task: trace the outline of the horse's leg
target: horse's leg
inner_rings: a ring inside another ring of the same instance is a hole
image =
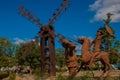
[[[88,64],[87,67],[90,68],[91,68],[93,64],[96,60],[97,59],[95,59],[97,55],[99,59],[99,57],[98,52],[97,52],[93,54],[90,60],[89,66]]]
[[[79,72],[83,66],[85,64],[82,62],[80,67],[78,68],[77,72]]]
[[[107,56],[103,58],[104,64],[105,62],[105,69],[104,76],[107,76],[112,68],[111,67],[110,63],[109,62],[109,57]]]
[[[83,61],[84,61],[84,58],[82,57],[78,57],[78,60]]]
[[[107,56],[103,58],[103,60],[106,66],[106,71],[108,71],[112,69],[112,68],[109,61],[109,57]]]
[[[101,64],[102,63],[104,67],[102,69],[100,76],[100,80],[103,80],[104,75],[105,71],[105,65],[104,61],[101,60]]]

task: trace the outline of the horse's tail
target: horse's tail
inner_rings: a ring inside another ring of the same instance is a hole
[[[120,55],[117,51],[113,50],[108,53],[111,54],[115,55],[120,58]]]

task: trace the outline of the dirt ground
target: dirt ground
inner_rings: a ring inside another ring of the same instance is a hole
[[[87,75],[93,77],[94,74],[94,77],[100,77],[100,76],[102,73],[102,71],[80,71],[76,76],[76,77],[81,76]],[[34,75],[30,74],[25,74],[21,76],[17,75],[15,80],[36,80]],[[113,71],[109,72],[108,76],[120,76],[120,70],[111,70]],[[69,76],[69,73],[67,72],[65,72],[61,75],[65,76]],[[55,80],[55,78],[53,79],[48,78],[45,80]],[[4,79],[2,80],[8,80],[8,78]],[[59,73],[56,74],[59,75]],[[43,79],[38,79],[41,80]]]
[[[87,75],[93,77],[93,76],[96,77],[100,77],[101,76],[103,72],[98,70],[94,71],[81,71],[76,74],[76,77],[81,76]],[[120,76],[120,70],[113,70],[107,73],[108,75],[107,76]],[[63,73],[63,76],[69,76],[69,74],[70,73],[67,72]],[[104,75],[106,76],[106,74]]]
[[[16,75],[16,79],[14,80],[35,80],[35,79],[34,75],[29,74],[25,74],[21,76],[20,75]],[[9,80],[9,76],[8,78],[2,79],[5,80]]]

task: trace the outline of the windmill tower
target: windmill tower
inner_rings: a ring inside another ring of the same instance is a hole
[[[54,40],[55,38],[54,27],[52,26],[57,19],[61,14],[62,13],[65,11],[66,11],[66,9],[69,5],[69,1],[67,0],[63,0],[63,2],[60,7],[61,8],[56,9],[56,13],[53,13],[52,17],[53,18],[49,19],[49,23],[45,25],[44,25],[40,23],[40,19],[39,18],[35,18],[34,14],[33,14],[29,11],[23,8],[23,6],[20,6],[19,9],[19,13],[24,17],[28,18],[28,19],[36,24],[40,27],[40,30],[38,34],[39,34],[40,40],[40,49],[41,53],[40,51],[41,57],[41,65],[42,63],[41,68],[41,70],[44,75],[46,72],[51,76],[56,76],[55,61],[55,45]]]

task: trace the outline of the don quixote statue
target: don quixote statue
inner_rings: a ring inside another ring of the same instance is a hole
[[[84,66],[88,68],[91,68],[93,63],[100,60],[103,65],[104,65],[104,73],[108,72],[112,69],[110,64],[109,57],[110,54],[113,54],[119,57],[120,59],[118,52],[114,51],[102,51],[100,48],[102,40],[108,35],[114,36],[113,32],[109,26],[107,25],[105,25],[105,27],[107,34],[104,34],[102,30],[98,30],[96,34],[96,37],[91,43],[90,39],[83,37],[85,38],[79,38],[76,40],[75,40],[71,38],[71,40],[73,40],[82,45],[81,52],[81,57],[77,57],[75,53],[75,51],[76,45],[72,42],[66,39],[66,38],[63,34],[64,38],[63,37],[58,40],[65,49],[65,55],[66,63],[69,73],[70,76],[75,76],[81,69]],[[31,13],[27,10],[22,7],[24,6],[20,6],[19,9],[19,14],[20,14],[24,17],[26,17],[31,21],[36,24],[40,27],[40,30],[38,34],[40,39],[40,44],[41,64],[41,71],[43,75],[47,72],[49,76],[56,76],[56,72],[55,65],[56,67],[55,52],[55,44],[54,42],[55,38],[61,36],[56,34],[55,33],[54,27],[52,26],[53,24],[57,19],[63,11],[66,11],[66,7],[70,4],[68,0],[63,0],[63,3],[62,3],[60,8],[56,9],[58,11],[55,13],[53,13],[51,20],[50,18],[48,24],[44,25],[39,22],[41,22],[39,18],[35,18],[34,14]],[[91,47],[93,44],[93,51],[91,51]],[[77,62],[80,60],[81,61],[81,65]]]

